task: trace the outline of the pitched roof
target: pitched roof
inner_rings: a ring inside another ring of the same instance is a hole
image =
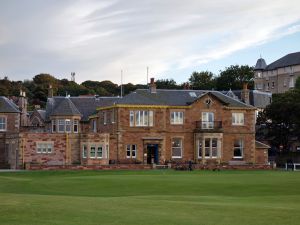
[[[0,96],[0,112],[3,113],[20,113],[20,112],[17,105],[7,98],[3,96]]]
[[[255,64],[254,70],[264,70],[266,67],[267,66],[265,60],[263,58],[259,58],[257,61],[256,66]]]
[[[268,148],[266,149],[271,148],[270,146],[261,142],[257,141],[255,141],[255,148],[264,149],[265,149]]]
[[[266,70],[273,70],[279,68],[295,65],[299,65],[300,63],[300,52],[294,52],[296,53],[291,53],[279,59],[268,65],[265,69]]]
[[[62,98],[60,102],[56,106],[53,110],[51,115],[60,116],[69,116],[80,115],[81,117],[81,114],[74,104],[73,103],[69,98],[70,97],[64,97],[66,98]]]
[[[127,95],[120,99],[115,103],[119,104],[140,105],[157,105],[180,106],[186,106],[190,105],[203,96],[207,94],[212,95],[217,98],[229,107],[253,108],[253,107],[230,97],[225,95],[218,91],[193,90],[174,90],[156,89],[156,93],[152,93],[147,89],[139,89]]]
[[[250,91],[249,94],[250,105],[251,105],[258,108],[264,108],[271,103],[272,95],[270,92],[265,92],[257,90],[248,90]],[[234,90],[232,91],[239,101],[243,101],[241,99],[241,94],[242,90]],[[233,97],[232,96],[230,92],[222,91],[222,93],[229,96],[229,97]]]
[[[105,97],[85,96],[83,97],[81,96],[77,97],[68,97],[69,100],[67,106],[72,104],[70,111],[70,113],[75,113],[78,115],[82,115],[81,120],[86,121],[88,121],[89,116],[93,115],[96,111],[96,108],[102,106],[106,106],[111,104],[119,98],[117,97]],[[48,98],[46,108],[46,114],[45,116],[46,120],[49,120],[51,115],[55,115],[53,113],[56,108],[60,112],[64,113],[64,107],[60,106],[61,102],[67,97],[58,96],[54,96],[56,97]],[[62,115],[64,114],[59,114]]]
[[[39,109],[38,111],[37,109],[37,112],[44,121],[46,117],[46,111],[44,110]]]

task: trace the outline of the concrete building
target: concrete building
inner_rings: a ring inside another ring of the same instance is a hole
[[[263,58],[258,59],[254,69],[255,71],[255,80],[254,78],[255,86],[255,90],[264,91],[272,93],[283,93],[289,90],[294,88],[296,80],[300,75],[300,52],[294,52],[296,53],[291,53],[267,65]]]

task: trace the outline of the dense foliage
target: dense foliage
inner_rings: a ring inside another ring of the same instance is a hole
[[[18,81],[13,81],[6,77],[0,80],[0,96],[18,96],[21,89],[26,92],[31,107],[34,105],[40,105],[44,107],[47,100],[49,86],[51,85],[53,88],[54,95],[64,96],[69,95],[73,96],[86,95],[113,96],[117,96],[121,94],[121,86],[108,80],[100,81],[95,81],[87,80],[80,84],[66,79],[58,79],[49,74],[37,74],[32,80]],[[233,65],[220,72],[218,76],[208,71],[193,72],[187,82],[178,85],[174,79],[158,79],[156,82],[157,88],[162,89],[180,89],[187,88],[207,90],[215,89],[216,90],[241,89],[244,82],[250,83],[249,87],[252,87],[254,73],[253,68],[246,65],[242,66],[237,65]],[[147,88],[147,85],[143,84],[135,84],[129,83],[127,84],[123,84],[122,90],[122,94],[125,95],[137,89],[143,88]]]

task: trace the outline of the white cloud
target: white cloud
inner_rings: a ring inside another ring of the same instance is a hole
[[[266,0],[247,0],[243,1],[227,0],[222,1],[176,0],[156,0],[148,1],[130,0],[98,1],[94,0],[84,1],[27,1],[22,2],[18,1],[0,2],[0,55],[2,72],[23,79],[29,74],[34,75],[40,72],[47,72],[65,77],[72,71],[76,71],[77,81],[81,82],[88,79],[95,80],[108,79],[118,83],[120,79],[120,70],[124,69],[124,82],[145,82],[146,76],[146,67],[150,66],[150,75],[160,74],[177,69],[187,68],[220,59],[240,50],[265,43],[300,31],[300,16],[298,12],[300,2],[296,0],[287,2],[283,0],[270,1]]]

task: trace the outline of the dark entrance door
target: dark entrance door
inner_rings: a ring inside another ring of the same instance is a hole
[[[159,164],[159,159],[158,148],[158,144],[148,144],[147,147],[147,164],[151,164],[156,163],[154,164]]]

